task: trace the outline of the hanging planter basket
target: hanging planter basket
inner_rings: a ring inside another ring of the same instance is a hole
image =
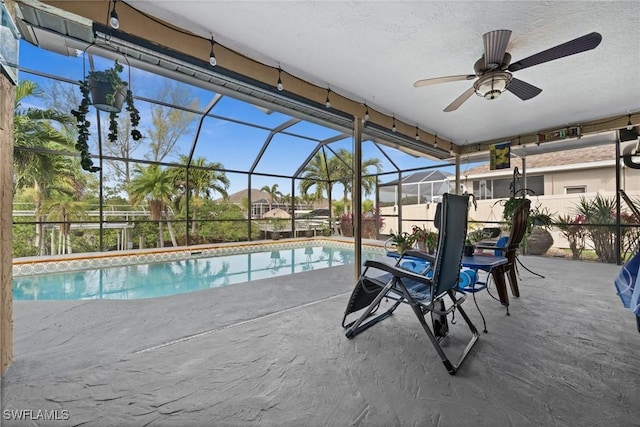
[[[140,119],[139,111],[135,108],[133,95],[128,82],[122,80],[120,74],[123,70],[123,66],[116,60],[113,67],[103,70],[86,73],[85,62],[83,56],[83,71],[84,79],[78,82],[82,98],[78,108],[71,111],[77,122],[78,135],[75,148],[80,154],[81,165],[84,170],[95,173],[101,169],[93,164],[93,160],[89,150],[89,139],[91,123],[88,119],[91,104],[99,110],[109,113],[108,141],[113,143],[119,139],[118,114],[122,111],[124,103],[130,119],[131,128],[130,137],[135,141],[140,140],[142,136],[141,132],[137,129]],[[131,79],[131,68],[125,55],[124,57],[129,69],[129,82]],[[85,49],[84,54],[94,45],[92,44]],[[102,143],[99,138],[98,143]]]
[[[127,83],[122,82],[117,90],[114,90],[112,82],[106,81],[102,81],[93,75],[88,76],[88,83],[91,94],[92,105],[97,109],[101,111],[119,113],[122,109],[127,93],[128,87]]]

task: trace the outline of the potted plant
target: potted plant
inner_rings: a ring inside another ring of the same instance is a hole
[[[391,236],[388,242],[395,246],[395,250],[400,254],[402,254],[413,246],[415,242],[415,238],[414,235],[407,232],[402,232],[400,233],[391,233]]]
[[[553,224],[553,217],[548,208],[538,205],[531,209],[529,216],[529,226],[539,226],[546,229],[550,228]]]
[[[92,172],[97,172],[100,168],[93,166],[93,162],[90,156],[88,144],[91,124],[87,118],[90,104],[100,110],[109,112],[109,131],[108,138],[112,143],[118,139],[118,114],[121,110],[123,103],[126,102],[126,110],[129,114],[132,128],[131,137],[135,140],[141,139],[142,135],[137,129],[140,119],[139,112],[135,106],[132,92],[129,87],[128,83],[123,81],[119,73],[123,71],[123,66],[116,60],[113,67],[106,70],[89,72],[84,79],[79,82],[82,99],[77,109],[70,112],[77,120],[78,135],[76,149],[80,152],[82,169]]]
[[[554,222],[553,217],[548,208],[537,205],[531,209],[528,220],[525,245],[526,253],[530,255],[544,255],[553,245],[554,240],[549,230],[552,226]]]
[[[419,250],[430,254],[434,253],[437,245],[438,233],[430,230],[423,227],[419,227],[414,225],[412,228],[412,233]]]
[[[516,210],[525,199],[524,195],[521,197],[517,197],[513,196],[508,199],[500,201],[504,208],[503,211],[503,218],[507,223],[511,223],[513,219],[513,216]]]
[[[549,230],[553,224],[553,217],[548,208],[538,205],[530,207],[524,241],[527,254],[534,255],[544,255],[553,244],[553,238]],[[519,190],[523,194],[520,198],[513,195],[508,199],[500,202],[504,205],[503,217],[508,226],[513,221],[513,217],[516,210],[525,199],[525,194],[533,191],[525,189]]]
[[[346,237],[353,237],[353,214],[350,212],[341,215],[340,220],[340,227],[342,235]]]
[[[479,229],[475,229],[468,232],[466,237],[465,244],[463,251],[464,256],[474,256],[475,248],[474,244],[481,241],[487,237],[483,230]]]

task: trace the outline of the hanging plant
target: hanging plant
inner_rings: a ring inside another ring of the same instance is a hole
[[[77,109],[71,111],[77,122],[78,136],[75,148],[80,152],[81,165],[84,170],[95,173],[101,169],[93,165],[89,150],[89,137],[91,124],[87,118],[90,104],[100,111],[109,112],[109,126],[108,141],[115,142],[118,138],[118,113],[122,110],[122,106],[126,101],[126,110],[129,114],[132,128],[131,133],[132,139],[137,141],[143,137],[137,128],[140,120],[139,112],[134,104],[133,94],[127,82],[123,81],[119,74],[123,71],[123,66],[116,60],[113,67],[106,70],[89,72],[80,83],[81,101]]]
[[[510,223],[513,221],[513,217],[516,210],[525,200],[524,194],[522,197],[513,196],[508,199],[499,201],[504,207],[503,212],[503,218],[505,222]]]

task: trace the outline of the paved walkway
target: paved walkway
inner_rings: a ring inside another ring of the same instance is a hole
[[[409,308],[400,308],[395,315],[349,341],[339,325],[353,284],[353,266],[338,267],[163,298],[125,301],[18,301],[14,303],[15,361],[2,379],[2,425],[166,426],[349,426],[639,426],[640,340],[631,311],[623,309],[612,283],[619,266],[523,256],[525,265],[548,276],[544,280],[523,272],[520,299],[512,298],[511,316],[485,292],[476,295],[490,331],[483,335],[456,376],[448,375]],[[18,413],[33,418],[51,415],[69,419],[36,422],[6,420]],[[464,305],[478,326],[481,320],[471,298]],[[452,325],[451,345],[462,325]]]

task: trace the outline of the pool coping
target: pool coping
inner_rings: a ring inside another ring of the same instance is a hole
[[[337,247],[354,248],[354,239],[335,237],[313,237],[309,238],[284,239],[267,241],[235,242],[163,248],[92,253],[86,253],[18,258],[13,260],[13,277],[18,277],[59,272],[65,272],[117,266],[131,265],[199,258],[267,251],[274,249],[290,249],[304,246],[310,243],[327,244]],[[379,250],[384,253],[383,242],[374,240],[363,241],[362,246],[370,250]]]

